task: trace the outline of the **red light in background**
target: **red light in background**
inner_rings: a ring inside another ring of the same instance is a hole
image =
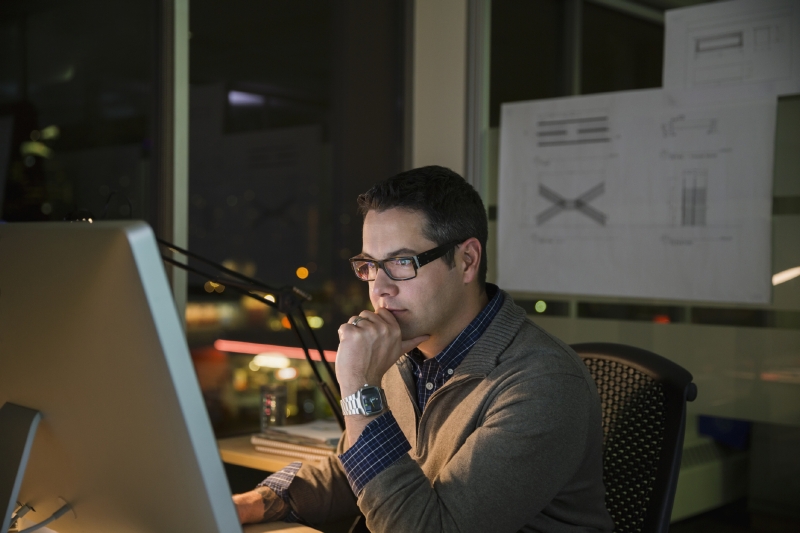
[[[671,323],[670,317],[668,315],[660,314],[661,315],[656,315],[652,318],[654,323],[663,324],[667,324]]]
[[[214,342],[214,348],[220,351],[255,355],[268,352],[281,354],[288,358],[299,359],[306,359],[302,348],[292,347],[288,347],[277,345],[263,344],[219,339]],[[324,350],[325,359],[330,362],[334,362],[336,358],[336,351]],[[319,353],[314,349],[310,351],[312,360],[319,360]]]

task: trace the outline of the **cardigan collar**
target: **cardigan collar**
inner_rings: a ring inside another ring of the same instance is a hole
[[[516,335],[527,315],[523,309],[515,304],[509,294],[498,288],[503,294],[503,303],[492,321],[475,344],[455,370],[452,380],[456,381],[461,376],[488,375],[498,364],[499,358]],[[398,361],[398,365],[411,371],[412,365],[407,356]]]
[[[503,291],[504,301],[491,323],[475,345],[466,356],[456,371],[454,378],[461,374],[468,375],[488,375],[498,364],[500,357],[513,340],[527,316],[526,312],[514,303],[510,295]]]

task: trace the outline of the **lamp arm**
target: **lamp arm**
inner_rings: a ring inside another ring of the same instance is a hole
[[[324,356],[324,352],[317,337],[314,333],[302,308],[300,308],[299,318],[300,317],[305,328],[309,333],[315,345],[316,349],[320,355],[320,358],[327,372],[333,379],[333,383],[337,394],[341,397],[341,391],[338,382],[335,378],[335,374],[329,363]]]
[[[257,289],[249,285],[236,282],[232,280],[223,279],[219,277],[195,268],[162,254],[162,260],[170,264],[188,272],[193,273],[208,279],[213,282],[233,289],[248,296],[250,296],[273,308],[278,308],[278,304],[268,299],[256,296],[253,291]]]
[[[276,289],[262,282],[239,273],[187,250],[181,248],[161,239],[156,239],[161,245],[213,267],[228,275],[238,278],[248,283],[241,283],[210,274],[162,254],[162,258],[165,262],[191,273],[195,274],[230,288],[244,295],[277,309],[285,314],[290,323],[292,329],[296,332],[306,359],[315,376],[317,384],[330,407],[342,430],[346,427],[339,403],[311,357],[308,346],[300,331],[293,313],[297,313],[313,340],[324,367],[339,392],[334,372],[325,358],[324,352],[316,336],[310,326],[302,308],[302,301],[311,299],[310,295],[301,290],[294,287],[285,287],[281,289]],[[273,293],[278,301],[274,302],[253,293],[256,291]]]
[[[296,331],[306,358],[314,373],[317,378],[317,383],[328,403],[342,430],[344,431],[346,427],[342,412],[338,407],[338,402],[327,384],[323,379],[317,367],[312,361],[308,347],[297,327],[297,322],[291,313],[286,314],[292,328]],[[330,368],[324,358],[324,352],[320,350],[321,359],[330,373]],[[305,316],[301,310],[300,314]]]
[[[268,292],[278,293],[280,290],[265,284],[259,280],[250,277],[228,268],[222,265],[190,251],[177,246],[160,238],[156,238],[159,244],[188,257],[195,259],[224,273],[242,280],[252,285],[257,286]],[[310,296],[303,292],[303,296],[310,301]]]

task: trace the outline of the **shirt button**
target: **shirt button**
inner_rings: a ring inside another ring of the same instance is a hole
[[[433,383],[429,382],[426,385],[426,389],[431,390],[433,387],[434,386]]]
[[[448,369],[447,372],[448,375],[452,375],[454,372],[454,370],[452,369]]]

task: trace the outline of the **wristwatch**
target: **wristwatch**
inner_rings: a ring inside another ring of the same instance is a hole
[[[368,416],[375,416],[382,413],[387,410],[387,401],[383,390],[377,386],[372,386],[365,384],[362,388],[341,400],[342,411],[345,416],[358,414]]]

